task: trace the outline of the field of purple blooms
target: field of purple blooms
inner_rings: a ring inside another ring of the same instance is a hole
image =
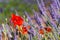
[[[34,3],[33,1],[27,2],[29,1],[25,1],[26,2],[29,4],[21,4],[25,2],[23,1],[23,2],[19,4],[18,2],[19,2],[18,0],[17,3],[13,4],[12,5],[12,0],[11,3],[6,2],[8,3],[9,5],[10,3],[12,7],[10,7],[10,5],[7,6],[9,7],[6,6],[7,4],[1,5],[2,4],[0,3],[1,7],[0,8],[0,40],[60,40],[60,0],[34,0]],[[4,7],[8,7],[6,8],[8,9],[4,8]],[[21,5],[18,7],[16,6]],[[29,6],[26,6],[27,5]]]

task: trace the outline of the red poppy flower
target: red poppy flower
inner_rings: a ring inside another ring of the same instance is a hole
[[[23,19],[19,16],[14,15],[16,14],[12,14],[12,16],[11,20],[15,27],[17,24],[19,26],[23,24]]]
[[[45,29],[47,32],[51,32],[52,30],[50,27],[46,27]]]
[[[21,33],[24,35],[24,34],[28,34],[26,33],[28,32],[26,27],[22,27]]]
[[[29,30],[31,28],[29,24],[27,27]]]
[[[44,30],[42,29],[41,29],[38,31],[40,32],[38,33],[43,35],[44,34]]]

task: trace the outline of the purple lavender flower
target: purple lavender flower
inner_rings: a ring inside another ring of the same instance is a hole
[[[41,0],[41,4],[44,8],[45,6],[44,2],[45,1]]]
[[[60,10],[60,4],[59,0],[56,0],[57,3]]]
[[[31,19],[27,12],[25,10],[25,13],[24,13],[27,17],[28,21],[32,22],[31,21]]]
[[[41,25],[43,21],[40,15],[40,18],[38,14],[38,13],[33,10],[34,14],[34,18],[36,21],[36,22],[40,27],[41,29],[42,27]]]
[[[42,9],[41,5],[38,0],[37,1],[37,2],[39,10],[43,11],[43,7]]]
[[[35,19],[37,24],[40,25],[41,25],[41,23],[39,19],[37,18],[38,16],[36,12],[34,12],[34,19]]]
[[[42,3],[41,5],[38,0],[37,1],[38,6],[42,13],[45,17],[47,16],[46,13],[46,9],[43,2]],[[43,4],[43,5],[42,6],[42,4]]]
[[[51,5],[52,11],[51,15],[52,13],[54,16],[54,20],[59,21],[57,19],[57,15],[58,15],[56,11],[53,6],[54,5]]]
[[[16,31],[15,29],[14,34],[14,40],[19,40],[17,38]]]
[[[58,29],[56,24],[52,21],[50,21],[50,22],[52,26],[56,31],[58,34]]]
[[[49,12],[50,10],[50,14],[53,20],[54,18],[55,20],[55,16],[53,11],[51,7],[52,6],[48,7]]]
[[[52,0],[52,4],[56,6],[55,7],[59,10],[59,8],[56,0]]]
[[[0,13],[4,12],[3,11],[3,8],[0,8]]]
[[[0,40],[2,40],[2,27],[0,25]]]

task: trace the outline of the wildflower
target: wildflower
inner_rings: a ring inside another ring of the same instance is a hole
[[[22,27],[22,30],[20,31],[23,35],[26,34],[28,33],[26,32],[28,32],[26,27]]]
[[[29,24],[27,27],[29,30],[31,28]]]
[[[23,24],[23,19],[19,16],[14,15],[16,14],[12,14],[12,16],[11,20],[15,27],[17,24],[19,26]]]
[[[44,34],[44,30],[42,29],[41,29],[38,31],[40,32],[38,33],[43,35]]]
[[[46,27],[45,29],[47,32],[51,32],[52,30],[50,27]]]

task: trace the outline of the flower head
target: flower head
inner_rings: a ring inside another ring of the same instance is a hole
[[[47,32],[51,32],[52,30],[50,27],[46,27],[45,29]]]
[[[23,24],[23,18],[19,16],[17,16],[14,14],[12,14],[12,16],[11,20],[15,27],[17,24],[19,26]]]
[[[22,30],[20,32],[23,34],[27,34],[27,32],[28,32],[26,27],[22,27]]]
[[[29,29],[31,29],[31,26],[29,25],[26,27]]]
[[[40,32],[38,33],[43,35],[44,34],[44,30],[42,29],[41,29],[38,31]]]

